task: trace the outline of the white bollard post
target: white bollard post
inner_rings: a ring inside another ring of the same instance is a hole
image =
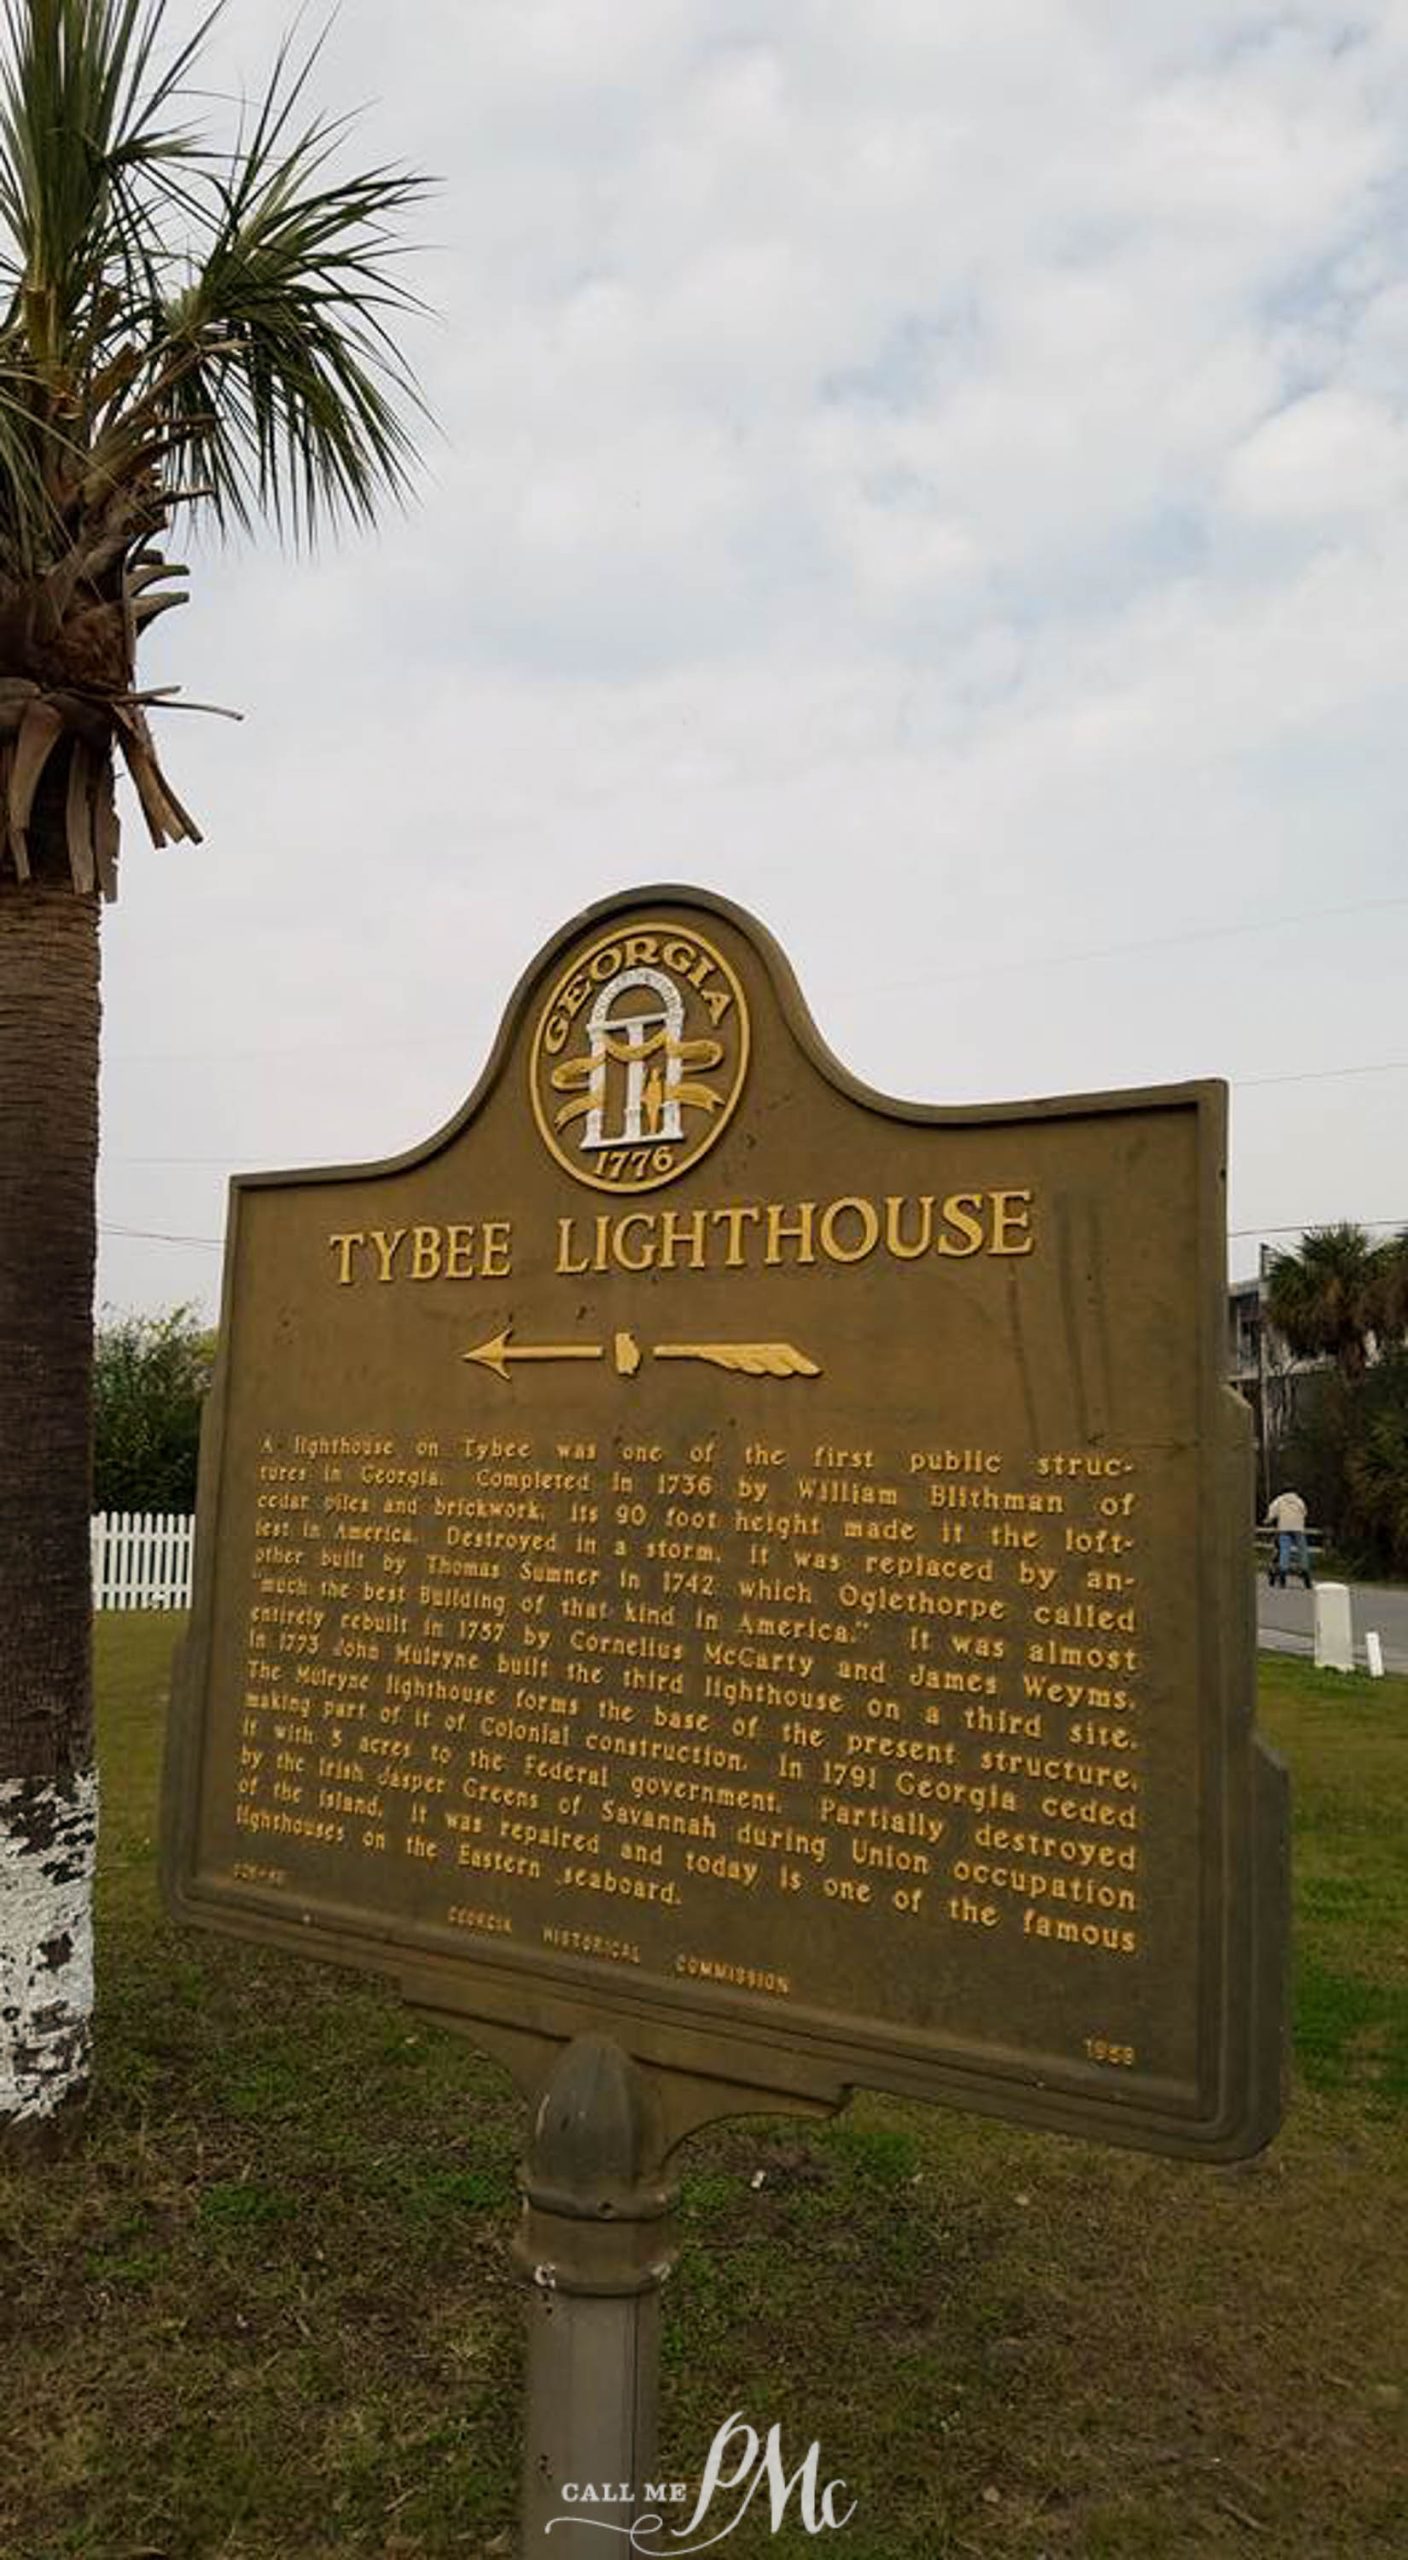
[[[1341,1582],[1318,1583],[1315,1590],[1314,1658],[1315,1667],[1350,1673],[1354,1668],[1350,1588]]]
[[[1368,1671],[1371,1677],[1380,1678],[1384,1677],[1384,1670],[1381,1641],[1378,1631],[1366,1631],[1365,1644]]]

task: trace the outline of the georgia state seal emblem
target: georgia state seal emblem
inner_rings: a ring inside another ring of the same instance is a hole
[[[618,1193],[645,1192],[677,1178],[700,1160],[724,1130],[740,1096],[749,1054],[749,1016],[740,979],[715,946],[693,928],[645,918],[583,938],[555,979],[538,1016],[530,1056],[531,1099],[538,1128],[551,1153],[570,1174],[595,1189]]]

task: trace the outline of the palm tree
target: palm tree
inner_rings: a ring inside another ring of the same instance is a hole
[[[1403,1343],[1408,1336],[1408,1230],[1380,1244],[1376,1252],[1374,1282],[1374,1329],[1382,1348]]]
[[[1298,1251],[1279,1252],[1271,1261],[1266,1294],[1266,1314],[1298,1357],[1332,1357],[1346,1381],[1363,1376],[1378,1315],[1380,1274],[1377,1251],[1364,1229],[1350,1223],[1305,1232]]]
[[[1373,1561],[1383,1569],[1400,1573],[1408,1567],[1408,1369],[1400,1355],[1390,1355],[1371,1375],[1368,1406],[1347,1456],[1346,1475],[1362,1537]]]
[[[223,0],[163,58],[169,0],[0,0],[0,1145],[0,2122],[47,2118],[86,2078],[90,1973],[88,1914],[94,1834],[89,1556],[100,902],[116,894],[115,760],[121,759],[154,843],[198,837],[160,762],[149,719],[170,696],[139,687],[137,649],[147,625],[183,596],[169,548],[174,523],[190,509],[228,530],[265,519],[300,542],[336,518],[369,521],[380,499],[405,492],[414,451],[402,416],[416,395],[391,331],[413,301],[396,268],[395,224],[425,183],[396,168],[339,175],[340,128],[305,107],[311,60],[281,49],[268,86],[225,153],[181,121],[181,102]]]

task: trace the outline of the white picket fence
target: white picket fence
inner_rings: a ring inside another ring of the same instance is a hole
[[[189,1515],[128,1513],[105,1513],[92,1516],[91,1533],[94,1609],[181,1609],[190,1605],[195,1520]]]

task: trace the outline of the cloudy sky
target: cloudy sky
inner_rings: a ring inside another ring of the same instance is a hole
[[[628,0],[344,0],[317,77],[322,102],[365,109],[355,149],[438,174],[416,278],[435,311],[409,342],[436,424],[415,509],[313,561],[194,547],[195,600],[153,634],[143,673],[244,712],[244,724],[170,716],[166,761],[207,842],[154,854],[128,824],[122,898],[107,920],[101,1297],[111,1307],[215,1306],[229,1172],[397,1153],[441,1125],[475,1081],[513,981],[541,942],[583,904],[633,883],[688,879],[740,900],[781,937],[829,1043],[865,1080],[908,1098],[978,1100],[1223,1075],[1233,1087],[1231,1270],[1254,1269],[1259,1236],[1343,1217],[1408,1226],[1408,726],[1401,709],[1408,656],[1408,5],[1378,0]],[[285,0],[233,0],[208,85],[253,88],[290,11]]]

